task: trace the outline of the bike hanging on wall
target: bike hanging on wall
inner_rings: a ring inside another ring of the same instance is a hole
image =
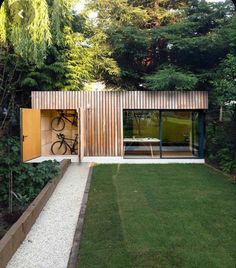
[[[51,150],[52,154],[57,155],[62,155],[66,154],[66,153],[69,147],[69,149],[71,154],[78,154],[78,134],[76,134],[74,139],[66,138],[64,134],[60,133],[61,134],[57,134],[57,136],[59,140],[55,142],[51,145]],[[73,141],[72,145],[71,145],[66,141]]]
[[[65,121],[67,121],[72,125],[78,127],[78,116],[76,112],[76,111],[73,113],[69,113],[62,110],[58,110],[59,116],[56,117],[52,119],[51,125],[52,129],[56,131],[62,131],[65,127]],[[70,119],[72,116],[72,120]]]

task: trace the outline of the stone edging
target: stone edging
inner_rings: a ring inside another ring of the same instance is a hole
[[[43,208],[54,191],[57,185],[63,176],[71,162],[71,160],[64,159],[60,164],[60,174],[52,180],[46,184],[46,185],[21,216],[13,225],[4,236],[0,241],[0,268],[4,268],[7,264],[27,235],[32,227]]]
[[[77,268],[79,249],[80,245],[80,241],[83,227],[84,222],[85,212],[87,205],[89,191],[91,183],[92,173],[94,165],[93,163],[90,165],[87,182],[86,185],[82,201],[79,215],[75,232],[72,247],[70,253],[69,259],[68,261],[67,268]]]

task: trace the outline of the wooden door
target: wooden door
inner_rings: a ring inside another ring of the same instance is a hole
[[[22,161],[24,162],[38,157],[41,156],[41,125],[40,110],[32,109],[27,109],[23,108],[25,109],[21,109],[21,135]]]
[[[81,162],[84,156],[85,146],[85,112],[83,108],[80,108],[79,113],[79,129],[78,127],[79,133],[79,158]]]

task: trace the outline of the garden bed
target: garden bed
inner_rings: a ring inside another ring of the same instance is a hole
[[[2,227],[0,227],[0,231],[8,230],[4,237],[0,241],[0,268],[5,267],[5,266],[11,258],[17,249],[25,238],[40,213],[47,201],[50,197],[71,162],[70,160],[63,160],[60,165],[60,171],[59,175],[54,178],[53,180],[49,181],[46,185],[34,200],[23,213],[24,214],[17,216],[20,211],[19,209],[17,213],[12,214],[12,222],[15,222],[9,230],[10,224],[10,217],[7,221],[6,213],[2,213],[1,224],[2,222]]]
[[[0,241],[5,234],[10,228],[20,217],[23,213],[27,207],[21,206],[16,207],[12,213],[9,212],[7,207],[3,206],[0,205]]]

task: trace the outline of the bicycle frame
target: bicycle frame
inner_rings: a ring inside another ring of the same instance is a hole
[[[72,125],[76,125],[77,127],[78,115],[76,113],[70,114],[71,113],[67,113],[63,111],[57,111],[60,113],[60,117],[66,120],[72,124]],[[71,120],[67,117],[73,117],[73,120]]]
[[[71,152],[71,153],[75,151],[75,149],[74,149],[76,144],[78,144],[77,137],[78,139],[78,135],[75,135],[77,136],[73,139],[62,137],[61,140],[61,144],[65,143],[64,144],[68,147],[69,147],[69,148]],[[74,142],[73,143],[72,146],[65,140],[69,140]]]

